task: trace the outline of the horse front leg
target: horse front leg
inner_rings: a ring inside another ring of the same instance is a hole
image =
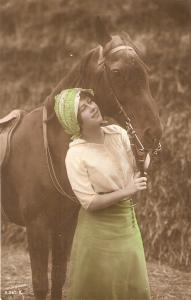
[[[52,262],[51,281],[51,285],[52,283],[51,290],[51,299],[54,300],[61,300],[62,298],[62,288],[65,282],[66,276],[67,265],[68,247],[67,242],[65,238],[61,232],[57,231],[53,231],[52,234]]]
[[[52,232],[52,266],[51,279],[52,283],[51,292],[51,300],[62,300],[62,288],[64,285],[66,277],[67,265],[68,260],[72,242],[76,224],[78,212],[79,208],[75,208],[75,209],[67,211],[67,216],[66,214],[62,215],[62,220],[57,219],[57,227],[55,222]],[[58,217],[59,213],[57,216]]]
[[[30,258],[31,262],[32,276],[33,292],[36,300],[45,300],[48,292],[48,265],[49,243],[49,235],[50,233],[48,228],[46,216],[40,215],[37,217],[26,226]]]

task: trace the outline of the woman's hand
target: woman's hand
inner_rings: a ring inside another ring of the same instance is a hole
[[[131,195],[139,191],[147,189],[147,178],[145,177],[140,177],[140,172],[137,172],[130,182],[128,184],[124,189],[127,194],[127,196]]]
[[[97,194],[97,195],[90,204],[88,208],[89,211],[94,211],[100,209],[106,208],[119,202],[120,201],[126,200],[125,198],[130,196],[138,191],[147,189],[147,178],[145,177],[140,177],[140,172],[139,172],[135,174],[135,175],[125,188],[114,191],[110,193],[102,194]]]

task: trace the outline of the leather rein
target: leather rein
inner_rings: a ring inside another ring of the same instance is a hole
[[[130,138],[130,140],[135,158],[138,163],[141,172],[141,176],[145,175],[144,174],[144,164],[146,156],[148,152],[144,147],[137,135],[131,123],[131,121],[123,107],[120,102],[112,86],[107,68],[105,61],[105,56],[97,64],[104,64],[104,69],[110,90],[111,90],[113,97],[119,109],[119,113],[122,113],[125,119],[126,129]],[[44,146],[46,157],[50,177],[54,187],[62,196],[66,197],[76,203],[78,203],[77,198],[68,194],[63,188],[57,177],[52,159],[48,142],[47,131],[47,110],[45,104],[43,107],[43,134]],[[131,47],[123,45],[114,48],[106,54],[111,54],[124,49],[133,51],[135,50]],[[157,147],[152,150],[151,155],[157,156],[161,149],[161,145],[162,144],[158,143]]]
[[[131,47],[123,45],[114,48],[108,52],[103,57],[100,61],[99,59],[99,65],[103,64],[107,82],[110,89],[115,102],[119,109],[119,114],[123,114],[125,121],[126,129],[129,136],[133,152],[138,165],[138,167],[141,173],[141,176],[144,176],[144,165],[146,157],[149,152],[144,147],[136,133],[131,123],[131,120],[124,109],[117,95],[116,94],[111,82],[107,65],[105,63],[106,56],[112,54],[121,50],[136,51]],[[160,141],[156,147],[152,149],[151,153],[151,157],[156,157],[159,153],[161,150],[161,146]],[[147,68],[145,64],[141,60],[141,62],[145,68]]]
[[[44,146],[47,164],[50,177],[53,185],[56,190],[63,196],[71,200],[76,203],[79,203],[76,198],[75,196],[72,196],[67,193],[62,187],[62,186],[57,177],[55,169],[51,155],[49,146],[48,142],[47,131],[47,110],[45,104],[43,107],[43,136]]]

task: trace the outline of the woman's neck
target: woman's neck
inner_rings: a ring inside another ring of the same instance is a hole
[[[104,142],[104,133],[102,129],[100,128],[102,127],[97,127],[93,128],[84,128],[82,132],[82,136],[84,140],[85,139],[87,142],[94,143],[103,144]]]

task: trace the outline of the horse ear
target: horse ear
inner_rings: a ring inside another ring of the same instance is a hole
[[[98,43],[104,47],[106,43],[108,43],[111,39],[111,37],[107,30],[105,25],[103,21],[100,17],[101,16],[97,16],[95,22],[95,26],[97,38]]]

